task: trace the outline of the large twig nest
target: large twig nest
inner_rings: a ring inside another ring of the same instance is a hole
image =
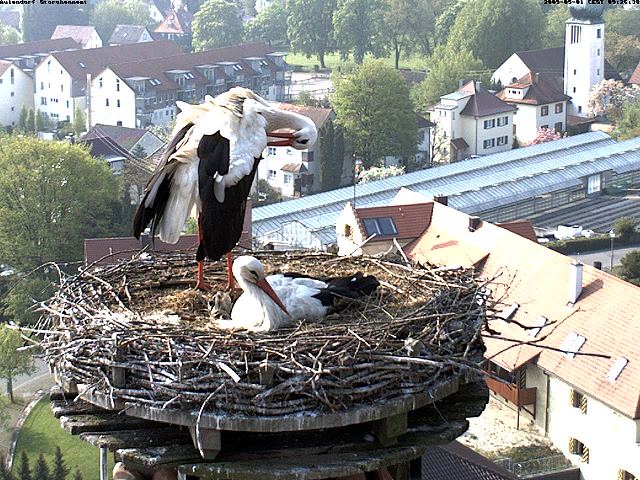
[[[299,413],[313,414],[380,402],[425,391],[434,384],[480,363],[484,349],[480,336],[488,308],[484,285],[470,270],[420,269],[367,257],[346,258],[323,254],[291,254],[257,253],[268,272],[293,270],[318,276],[348,275],[357,271],[377,276],[382,287],[371,297],[343,302],[324,320],[274,332],[229,332],[217,329],[213,320],[229,311],[232,299],[216,293],[203,294],[188,287],[196,267],[192,254],[144,254],[122,264],[92,269],[62,280],[59,292],[44,305],[45,313],[39,326],[46,359],[62,376],[118,399],[139,402],[153,407],[199,409],[205,401],[207,412],[269,416]],[[222,292],[226,279],[222,261],[207,265],[206,277]],[[126,369],[124,385],[114,384],[113,366]]]

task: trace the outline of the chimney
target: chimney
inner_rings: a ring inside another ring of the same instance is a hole
[[[602,262],[598,261],[594,261],[593,265],[596,269],[601,270],[602,270]]]
[[[538,84],[539,82],[539,73],[536,72],[534,76],[534,84]]]
[[[469,216],[468,225],[469,231],[472,232],[476,231],[480,226],[482,221],[481,221],[480,217],[474,216]]]
[[[569,276],[569,303],[574,304],[578,299],[582,291],[582,286],[583,264],[578,261],[575,261],[570,264],[569,269],[570,269]]]
[[[482,86],[482,82],[480,81],[476,81],[475,83],[476,91],[480,90],[481,86]]]
[[[433,201],[441,204],[447,206],[448,204],[448,196],[439,196],[439,195],[433,197]]]
[[[464,79],[459,79],[458,85],[460,86],[458,87],[459,89],[463,87],[464,83]]]

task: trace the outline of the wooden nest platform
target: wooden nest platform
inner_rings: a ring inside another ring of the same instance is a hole
[[[376,276],[382,285],[374,295],[360,300],[345,300],[325,319],[273,332],[229,332],[216,328],[215,320],[227,316],[232,302],[240,293],[223,293],[227,275],[222,262],[208,263],[204,273],[215,289],[206,294],[190,288],[196,265],[192,254],[142,254],[129,261],[85,270],[75,276],[63,278],[58,293],[43,305],[44,314],[37,329],[41,336],[41,347],[60,384],[74,386],[83,398],[112,409],[126,407],[127,414],[185,425],[197,424],[217,429],[267,431],[333,427],[373,420],[434,402],[434,391],[479,367],[484,349],[480,336],[489,307],[485,286],[470,270],[414,267],[375,258],[265,252],[256,254],[268,272],[296,271],[316,276],[346,275],[358,271]],[[342,413],[356,410],[362,413],[347,420]],[[296,421],[278,422],[283,417]]]

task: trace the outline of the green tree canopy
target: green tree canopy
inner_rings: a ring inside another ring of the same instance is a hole
[[[44,454],[40,453],[37,460],[34,468],[33,479],[36,480],[51,480],[50,475],[49,467],[44,458]]]
[[[72,125],[74,133],[76,137],[80,137],[87,129],[86,124],[86,116],[83,110],[76,106],[74,112],[73,123]]]
[[[410,53],[416,49],[427,55],[431,54],[431,39],[435,32],[435,20],[430,0],[385,0],[384,27],[390,40],[395,56],[395,68],[399,69],[399,60],[402,53]]]
[[[336,8],[336,0],[289,0],[287,4],[288,15],[287,22],[287,34],[293,50],[305,54],[308,58],[316,54],[321,68],[325,68],[325,54],[335,50],[335,43],[333,35],[333,15]]]
[[[427,108],[437,102],[441,96],[453,92],[458,88],[460,80],[469,80],[477,77],[477,72],[483,69],[482,63],[473,57],[472,53],[468,50],[464,51],[441,45],[436,48],[429,62],[430,67],[429,73],[425,79],[413,88],[412,94],[417,111],[426,112]]]
[[[607,32],[605,39],[605,54],[606,58],[616,71],[620,73],[623,78],[629,79],[634,70],[637,65],[640,58],[640,37],[631,35],[621,35],[615,32]]]
[[[5,325],[0,325],[0,377],[7,381],[7,391],[13,404],[13,378],[18,375],[23,374],[30,374],[35,370],[32,355],[27,351],[17,351],[17,349],[23,346],[23,342],[19,334],[15,331],[11,330]]]
[[[247,36],[250,40],[267,42],[270,46],[274,43],[283,43],[287,41],[287,12],[284,0],[275,1],[262,10],[247,26]]]
[[[462,9],[466,0],[458,0],[448,3],[446,6],[436,17],[435,24],[435,40],[438,45],[447,43],[448,37],[458,15]]]
[[[70,471],[71,470],[67,467],[63,457],[62,452],[59,446],[56,446],[55,455],[54,466],[51,478],[54,480],[65,480]]]
[[[321,161],[319,165],[320,187],[322,191],[330,190],[338,187],[342,177],[345,153],[344,135],[342,127],[338,126],[332,121],[326,121],[318,133],[320,149]]]
[[[613,33],[625,36],[629,35],[633,36],[640,37],[640,10],[636,9],[609,8],[605,10],[603,17],[605,25],[606,34]]]
[[[382,61],[367,60],[351,74],[337,80],[333,100],[333,104],[337,115],[336,123],[343,127],[358,157],[362,159],[364,169],[374,165],[384,156],[396,156],[407,157],[415,154],[418,139],[417,120],[411,101],[409,91],[400,73]]]
[[[97,32],[100,36],[105,44],[118,24],[131,25],[148,25],[153,22],[150,16],[149,6],[142,0],[106,0],[95,5],[91,18],[91,24],[95,26]]]
[[[387,27],[384,22],[384,11],[387,6],[383,0],[338,0],[337,8],[333,16],[334,32],[337,48],[344,59],[351,53],[357,65],[362,63],[366,54],[371,52],[376,58],[385,54],[388,43]]]
[[[11,277],[12,284],[2,301],[2,316],[19,324],[33,324],[39,319],[39,314],[34,308],[35,304],[51,297],[54,290],[52,283],[41,275],[34,274],[29,276],[23,276],[16,274]]]
[[[488,68],[495,69],[516,51],[530,50],[539,48],[541,44],[541,36],[544,29],[544,17],[538,0],[497,0],[490,2],[483,0],[470,0],[465,3],[456,20],[448,40],[449,47],[460,51],[469,51]]]
[[[241,11],[237,5],[223,0],[207,0],[200,8],[195,15],[192,27],[193,33],[193,46],[195,51],[200,51],[222,47],[241,43],[244,33],[244,28],[241,17]]]
[[[31,470],[29,464],[29,460],[27,455],[24,449],[21,454],[20,461],[20,465],[18,469],[18,478],[21,480],[32,480]]]
[[[547,11],[545,17],[545,25],[544,32],[542,36],[542,48],[552,48],[564,46],[566,27],[565,21],[570,17],[568,6],[561,4],[554,7],[558,7]]]
[[[50,39],[53,32],[57,25],[85,25],[89,24],[89,5],[80,4],[76,5],[72,4],[61,4],[57,5],[53,8],[46,8],[46,14],[44,14],[45,8],[38,2],[22,4],[21,27],[23,41],[28,42],[38,40]]]
[[[19,32],[14,28],[8,25],[6,25],[0,22],[0,45],[10,45],[20,43],[21,40]]]
[[[625,280],[636,285],[640,286],[640,250],[636,250],[631,252],[630,252],[623,256],[620,261],[620,265],[617,270],[620,276]]]
[[[120,225],[118,191],[118,182],[111,174],[106,162],[93,158],[85,147],[64,142],[38,140],[32,137],[5,137],[0,145],[0,262],[10,265],[17,271],[28,271],[48,261],[64,262],[81,260],[84,238],[116,233]]]
[[[626,103],[622,108],[620,115],[616,122],[616,126],[613,134],[620,140],[624,140],[640,136],[640,99],[635,101]]]

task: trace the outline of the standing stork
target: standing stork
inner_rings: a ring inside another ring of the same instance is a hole
[[[148,225],[152,223],[152,237],[157,231],[161,240],[168,243],[177,243],[185,222],[194,205],[198,208],[199,245],[196,258],[198,263],[196,288],[209,289],[204,280],[203,261],[205,257],[218,261],[226,253],[229,285],[233,284],[230,252],[238,242],[242,232],[246,203],[262,153],[267,146],[288,146],[301,150],[311,147],[317,138],[317,131],[313,122],[305,116],[278,109],[250,90],[236,87],[214,98],[207,96],[202,104],[192,105],[180,101],[176,103],[181,112],[177,117],[172,137],[162,158],[147,185],[142,201],[135,214],[133,224],[134,235],[137,239]],[[270,141],[268,137],[280,139]]]

